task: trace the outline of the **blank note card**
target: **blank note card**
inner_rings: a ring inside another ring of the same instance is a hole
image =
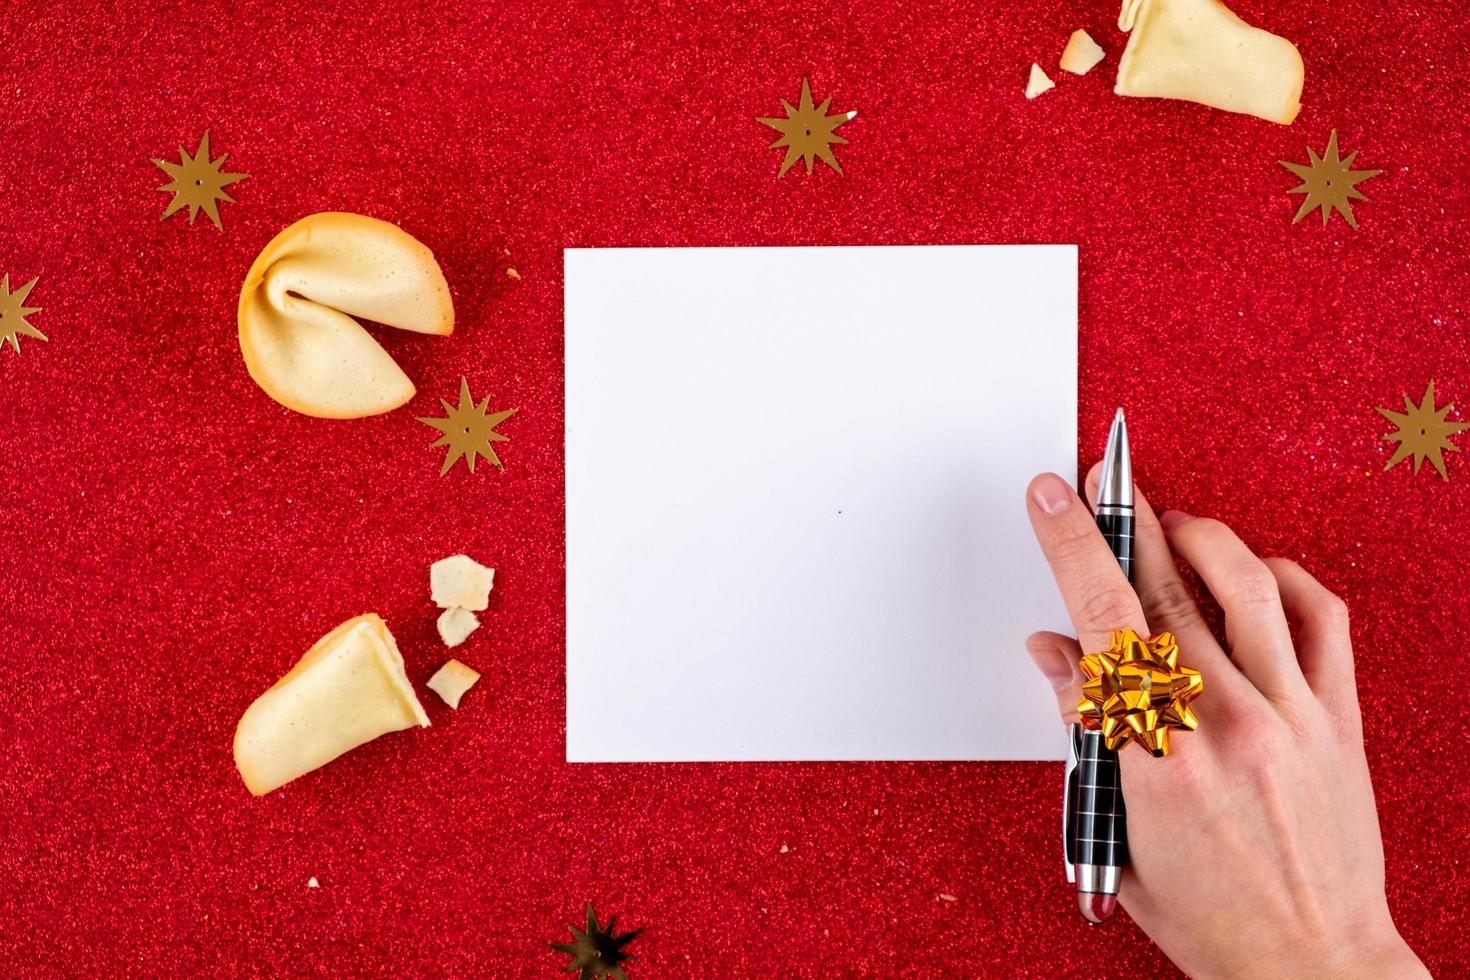
[[[1023,488],[1037,471],[1076,472],[1076,250],[1074,246],[575,249],[565,252],[567,627],[567,759],[572,761],[1060,759],[1066,746],[1050,689],[1024,653],[1024,637],[1037,628],[1067,629],[1065,615],[1026,519]]]

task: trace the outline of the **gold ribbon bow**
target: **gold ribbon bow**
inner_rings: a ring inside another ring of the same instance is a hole
[[[1112,632],[1110,649],[1085,655],[1080,664],[1086,679],[1078,708],[1084,727],[1101,731],[1108,749],[1117,750],[1134,738],[1156,757],[1168,755],[1170,729],[1195,730],[1199,721],[1187,705],[1203,691],[1203,678],[1198,671],[1178,665],[1178,646],[1172,633],[1163,632],[1144,640],[1131,628]]]

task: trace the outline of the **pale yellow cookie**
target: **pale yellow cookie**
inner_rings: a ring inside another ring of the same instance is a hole
[[[464,693],[480,679],[480,674],[456,659],[450,659],[428,681],[427,686],[452,708],[456,709]]]
[[[1115,92],[1120,95],[1180,99],[1285,124],[1291,123],[1299,113],[1304,74],[1302,58],[1292,42],[1247,24],[1217,0],[1124,0],[1119,22],[1120,29],[1132,32],[1120,63]]]
[[[355,317],[403,330],[442,336],[453,332],[454,314],[447,283],[431,251],[396,225],[360,215],[328,211],[303,218],[282,231],[262,251],[247,273],[238,304],[239,342],[249,374],[265,392],[286,407],[314,417],[358,418],[387,412],[407,402],[416,393],[412,381]]]
[[[235,763],[249,791],[261,796],[385,733],[430,724],[404,671],[403,660],[383,620],[372,613],[349,619],[318,641],[287,674],[252,703],[237,724],[233,749]]]
[[[430,566],[431,600],[440,607],[447,609],[456,607],[473,611],[484,611],[488,606],[488,597],[493,587],[494,569],[485,567],[464,554],[457,554],[435,562]]]
[[[1038,64],[1033,63],[1030,68],[1030,72],[1025,93],[1026,99],[1033,99],[1055,87],[1055,85]]]
[[[474,612],[460,607],[452,607],[444,610],[437,620],[437,630],[445,645],[452,648],[461,645],[480,624]]]
[[[1071,35],[1059,62],[1061,69],[1079,75],[1084,75],[1104,59],[1105,55],[1104,51],[1084,29],[1078,29]]]

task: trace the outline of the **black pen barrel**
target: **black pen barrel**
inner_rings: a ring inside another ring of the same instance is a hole
[[[1070,818],[1075,829],[1071,839],[1073,865],[1122,868],[1128,863],[1126,816],[1117,752],[1106,748],[1101,733],[1083,729],[1077,749],[1078,763],[1071,776],[1076,782]]]
[[[1134,544],[1134,514],[1133,507],[1129,505],[1105,505],[1099,507],[1095,515],[1097,526],[1112,550],[1125,576],[1131,583],[1133,576]]]

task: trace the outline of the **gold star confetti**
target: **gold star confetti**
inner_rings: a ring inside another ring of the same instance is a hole
[[[840,175],[842,171],[830,146],[846,144],[847,140],[835,134],[835,129],[855,117],[857,113],[853,111],[830,116],[825,113],[831,101],[830,95],[820,106],[814,107],[808,80],[803,79],[798,107],[794,108],[784,100],[780,100],[786,114],[785,118],[758,118],[759,122],[782,133],[782,137],[767,148],[785,147],[787,152],[778,175],[783,176],[799,158],[804,160],[808,174],[813,172],[814,158],[820,158]]]
[[[576,942],[550,945],[552,949],[572,957],[572,961],[565,966],[563,972],[579,970],[578,980],[591,980],[595,978],[610,977],[620,980],[628,980],[620,964],[635,957],[623,951],[624,947],[641,933],[642,929],[615,935],[615,916],[610,918],[605,928],[598,925],[593,906],[589,903],[587,907],[585,932],[574,927],[568,927]]]
[[[1459,452],[1459,448],[1449,440],[1449,436],[1470,427],[1470,422],[1450,422],[1445,418],[1454,407],[1451,403],[1439,409],[1435,407],[1434,381],[1430,380],[1421,405],[1415,406],[1407,395],[1403,395],[1406,412],[1402,413],[1383,408],[1375,409],[1398,427],[1398,431],[1383,437],[1383,441],[1395,441],[1399,444],[1385,466],[1386,471],[1412,455],[1414,472],[1418,473],[1424,461],[1428,459],[1443,478],[1449,479],[1441,451]]]
[[[181,159],[179,164],[157,159],[152,161],[172,178],[170,183],[157,189],[176,195],[161,216],[162,221],[186,206],[189,210],[189,224],[193,224],[198,212],[202,208],[218,228],[222,227],[217,205],[218,200],[234,204],[234,200],[223,188],[250,175],[220,171],[227,154],[211,161],[209,132],[205,131],[196,154],[191,158],[182,145],[178,148]]]
[[[477,456],[484,456],[497,468],[503,470],[503,466],[490,443],[508,441],[508,437],[495,431],[495,427],[516,413],[517,409],[487,414],[485,410],[489,400],[488,394],[477,406],[472,400],[467,380],[461,377],[460,404],[455,406],[440,398],[441,404],[447,413],[447,417],[417,417],[419,421],[439,430],[442,434],[431,446],[448,446],[448,451],[439,475],[444,476],[460,458],[465,458],[472,474]]]
[[[1381,170],[1352,170],[1351,166],[1357,155],[1357,150],[1344,159],[1339,158],[1336,130],[1333,130],[1324,154],[1320,159],[1308,146],[1309,166],[1283,161],[1278,161],[1304,182],[1287,193],[1307,195],[1292,223],[1298,223],[1315,209],[1321,208],[1323,226],[1327,224],[1334,209],[1341,213],[1350,226],[1356,229],[1357,225],[1350,201],[1368,199],[1355,187],[1359,183],[1380,174]]]
[[[25,300],[38,281],[38,277],[23,285],[15,293],[10,293],[10,278],[7,273],[0,281],[0,350],[4,350],[5,342],[9,341],[16,354],[20,351],[19,337],[25,336],[45,341],[49,339],[25,319],[30,315],[39,312],[41,308],[24,306]]]

